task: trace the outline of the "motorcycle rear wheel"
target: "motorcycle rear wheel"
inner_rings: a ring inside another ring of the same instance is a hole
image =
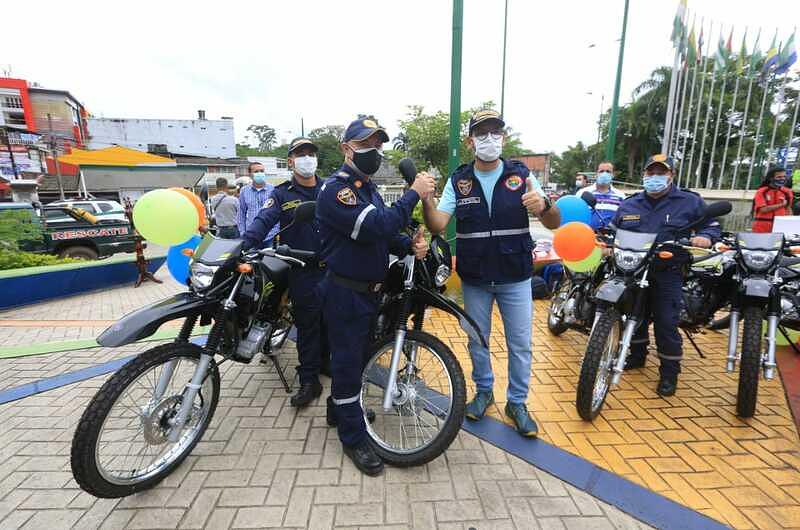
[[[555,336],[560,336],[569,328],[564,321],[563,311],[568,299],[569,294],[572,289],[572,283],[568,278],[564,277],[559,281],[558,286],[552,297],[548,312],[547,326],[551,334]]]

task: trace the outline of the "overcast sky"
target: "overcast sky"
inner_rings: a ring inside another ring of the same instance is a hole
[[[17,1],[3,8],[6,15],[19,11],[16,24],[3,24],[0,52],[0,73],[10,65],[12,76],[71,92],[96,116],[132,118],[195,118],[197,109],[206,109],[208,117],[234,116],[238,139],[250,123],[273,125],[282,140],[299,135],[301,115],[307,130],[329,124],[346,124],[359,113],[374,113],[394,137],[407,105],[420,104],[430,111],[449,110],[452,7],[450,0],[307,0],[243,2],[237,0],[177,2],[162,0],[158,2],[36,2],[36,18],[22,15],[32,7]],[[509,0],[505,115],[509,126],[521,133],[524,146],[534,151],[560,151],[577,141],[594,142],[602,94],[607,108],[612,97],[624,0],[555,1]],[[500,104],[504,0],[464,0],[462,109],[490,100]],[[631,0],[620,103],[629,102],[632,89],[659,65],[672,64],[673,54],[669,39],[676,0]],[[734,50],[738,50],[744,28],[749,24],[751,41],[756,27],[763,27],[762,52],[778,28],[779,39],[785,39],[800,16],[797,0],[762,0],[756,3],[725,0],[689,0],[689,11],[716,21],[712,41],[716,44],[720,22],[727,32],[734,25]]]

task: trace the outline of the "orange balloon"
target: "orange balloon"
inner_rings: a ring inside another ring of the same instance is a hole
[[[197,195],[190,191],[183,188],[175,187],[170,188],[170,189],[177,192],[182,194],[190,200],[197,211],[198,215],[198,228],[202,227],[207,225],[206,216],[206,212],[205,207],[200,199]]]
[[[583,260],[590,256],[596,247],[596,241],[594,232],[589,225],[579,222],[571,222],[562,226],[556,230],[553,240],[553,247],[556,252],[564,261],[575,262]]]

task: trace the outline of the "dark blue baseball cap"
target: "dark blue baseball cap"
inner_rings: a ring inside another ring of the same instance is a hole
[[[289,146],[288,151],[288,155],[291,155],[293,151],[297,149],[302,146],[310,146],[314,152],[318,152],[318,147],[309,138],[303,137],[299,137],[292,140]]]
[[[347,128],[344,135],[344,142],[355,141],[360,141],[365,139],[376,133],[380,134],[383,142],[389,142],[389,137],[384,128],[380,126],[375,118],[371,117],[365,117],[352,121]]]
[[[657,164],[661,165],[671,172],[674,170],[674,162],[672,158],[667,156],[663,154],[656,154],[649,157],[646,162],[645,166],[645,170],[653,165]]]

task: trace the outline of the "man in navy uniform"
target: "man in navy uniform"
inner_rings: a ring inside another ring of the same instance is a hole
[[[297,340],[299,367],[300,388],[290,401],[293,407],[304,407],[321,395],[322,389],[319,378],[323,355],[327,356],[327,341],[321,316],[321,306],[318,285],[323,276],[324,270],[319,261],[303,267],[292,267],[289,278],[289,295],[292,302],[292,313],[298,335]],[[275,225],[279,223],[282,230],[292,223],[295,209],[301,202],[316,201],[322,183],[316,176],[318,147],[309,139],[300,137],[293,140],[288,148],[288,166],[293,172],[291,180],[276,186],[243,237],[245,249],[260,246]],[[319,233],[317,220],[307,223],[295,224],[278,236],[281,242],[295,249],[319,252]]]
[[[321,254],[327,265],[327,273],[322,283],[323,315],[328,326],[331,351],[332,392],[328,402],[328,422],[336,425],[345,453],[362,472],[371,475],[381,474],[384,464],[368,443],[364,415],[360,404],[361,374],[371,326],[377,310],[377,293],[388,270],[389,253],[402,256],[412,252],[421,259],[427,251],[427,245],[420,233],[413,239],[398,233],[408,225],[414,208],[420,198],[433,194],[436,181],[429,175],[419,174],[411,188],[391,207],[386,207],[370,177],[377,172],[383,158],[382,145],[390,140],[385,130],[372,117],[361,117],[347,126],[341,147],[345,160],[344,165],[325,182],[317,202],[317,217],[320,226]]]
[[[492,307],[496,301],[502,317],[508,351],[508,382],[506,412],[522,436],[536,437],[539,428],[527,409],[532,357],[531,345],[532,315],[531,279],[533,271],[533,243],[529,229],[529,214],[538,217],[546,228],[557,228],[561,219],[558,208],[551,204],[536,178],[522,162],[502,159],[501,154],[505,137],[503,120],[497,112],[488,109],[477,112],[471,117],[468,128],[470,148],[475,151],[475,160],[456,169],[445,186],[438,207],[431,198],[423,201],[425,223],[433,234],[444,230],[452,216],[456,216],[456,269],[462,281],[465,309],[478,325],[488,344],[491,331]],[[468,419],[479,420],[494,401],[493,390],[494,379],[489,349],[471,337],[468,344],[473,366],[472,376],[477,392],[465,411]]]
[[[650,157],[646,163],[643,179],[644,191],[635,194],[622,202],[610,226],[614,228],[643,233],[661,233],[660,241],[669,240],[682,236],[673,232],[663,232],[672,228],[676,229],[695,221],[704,215],[705,203],[697,193],[680,189],[672,183],[673,159],[658,153]],[[656,346],[660,360],[660,377],[656,391],[661,397],[675,395],[682,356],[682,340],[678,329],[679,315],[683,304],[682,291],[682,273],[677,265],[663,270],[655,271],[649,276],[648,309],[654,325]],[[648,332],[649,322],[645,319],[635,333],[631,345],[631,350],[625,365],[625,370],[641,368],[645,365],[649,336]],[[695,234],[690,243],[697,247],[708,248],[721,237],[721,229],[717,220],[711,219],[695,229]]]

